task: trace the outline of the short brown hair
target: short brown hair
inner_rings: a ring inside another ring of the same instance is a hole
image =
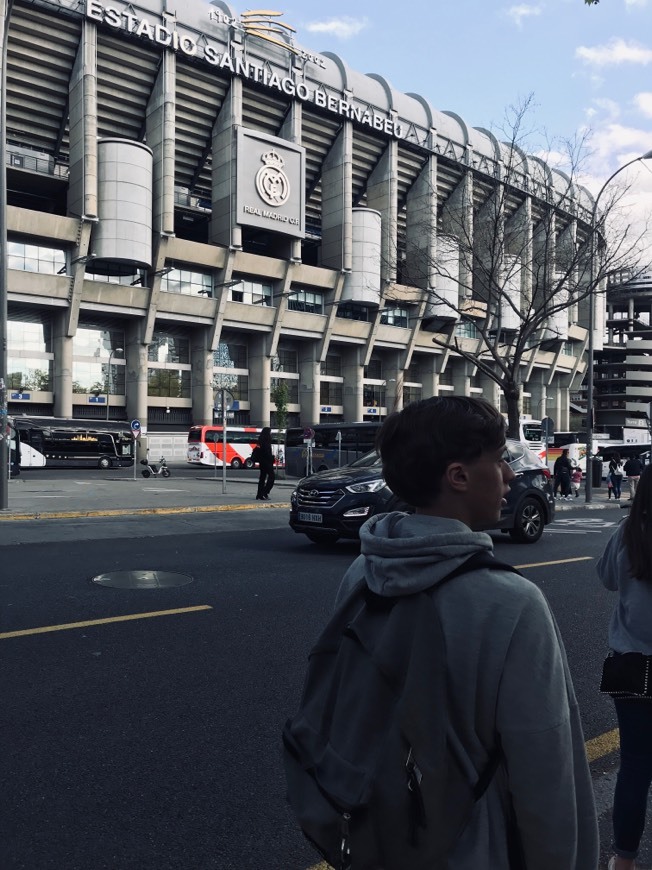
[[[440,492],[442,476],[451,461],[471,461],[480,457],[483,452],[499,449],[505,440],[506,426],[505,420],[498,410],[485,399],[455,396],[430,398],[409,404],[402,411],[391,414],[379,430],[376,445],[383,461],[383,472],[386,483],[398,497],[415,507],[427,507]]]

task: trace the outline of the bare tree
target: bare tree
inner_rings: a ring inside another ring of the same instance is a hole
[[[547,161],[527,155],[523,147],[531,104],[531,97],[507,111],[504,141],[483,130],[495,143],[500,159],[495,162],[495,176],[485,178],[477,170],[465,196],[451,197],[438,211],[436,245],[423,246],[407,255],[403,283],[428,290],[426,314],[438,325],[431,341],[470,362],[476,371],[497,384],[505,400],[509,435],[518,438],[522,389],[538,352],[554,350],[566,339],[569,321],[587,327],[586,302],[590,293],[604,293],[608,279],[615,274],[639,275],[645,270],[643,237],[646,230],[635,231],[622,205],[626,188],[614,186],[613,193],[602,199],[599,215],[593,215],[593,201],[579,183],[588,145],[586,138],[564,142],[565,171],[551,172]],[[459,340],[459,323],[469,324],[474,341]]]

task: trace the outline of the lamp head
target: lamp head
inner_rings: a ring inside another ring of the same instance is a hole
[[[644,154],[640,157],[641,160],[645,160],[652,159],[652,149]]]

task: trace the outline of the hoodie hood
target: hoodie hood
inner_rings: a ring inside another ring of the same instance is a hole
[[[418,592],[435,585],[470,556],[479,551],[493,552],[493,543],[490,536],[483,532],[473,532],[462,522],[454,519],[396,512],[373,516],[360,529],[361,552],[364,574],[367,584],[373,592],[388,597]]]

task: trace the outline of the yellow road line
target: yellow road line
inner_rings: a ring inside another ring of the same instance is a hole
[[[607,732],[585,742],[585,746],[588,760],[591,762],[603,757],[619,749],[619,729],[614,729],[611,731]]]
[[[90,627],[106,624],[130,621],[164,616],[184,614],[194,612],[212,610],[212,606],[206,605],[196,606],[159,611],[142,613],[64,624],[0,633],[0,639],[4,639],[41,634],[65,630]]]
[[[518,565],[513,566],[518,569],[540,567],[586,561],[591,561],[595,557],[586,556],[580,557],[556,560]]]

